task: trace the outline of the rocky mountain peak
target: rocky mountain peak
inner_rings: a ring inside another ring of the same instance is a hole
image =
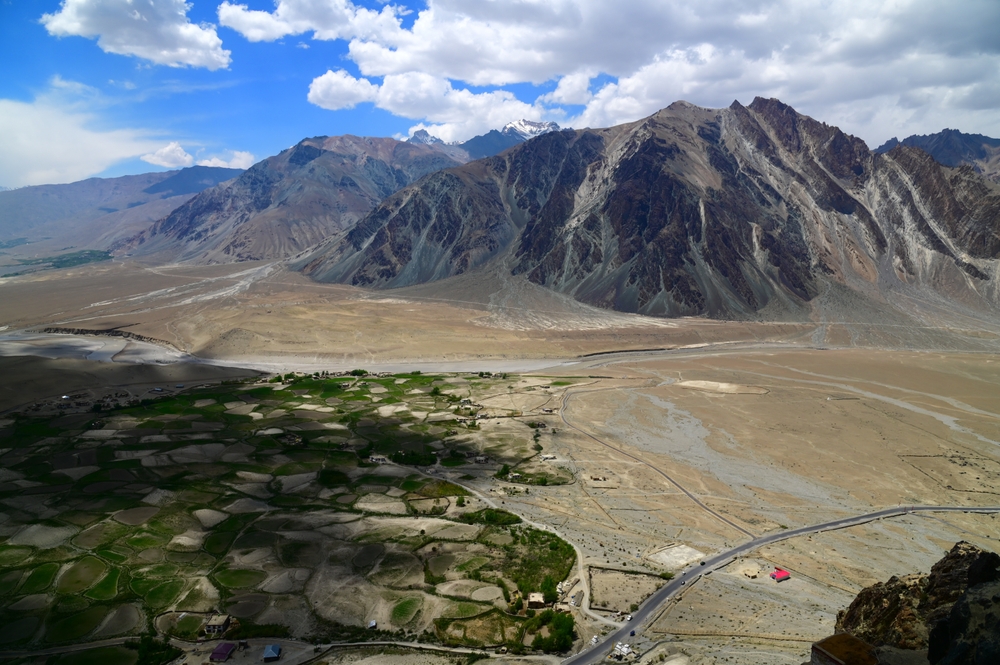
[[[442,144],[445,142],[437,137],[431,135],[424,129],[419,129],[406,141],[409,143],[423,144],[428,145]]]
[[[899,145],[910,147],[919,148],[933,157],[940,164],[951,167],[970,166],[978,173],[995,182],[1000,182],[1000,140],[979,134],[967,134],[954,129],[945,129],[935,134],[923,135],[912,135],[901,140],[895,137],[887,141],[872,152],[879,154],[887,153]]]

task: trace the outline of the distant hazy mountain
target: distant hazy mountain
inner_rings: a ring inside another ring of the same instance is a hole
[[[407,142],[429,145],[446,151],[446,146],[451,145],[464,151],[467,156],[465,161],[478,159],[495,155],[507,149],[537,136],[560,129],[556,123],[550,122],[537,122],[523,119],[506,124],[501,130],[492,130],[486,134],[477,136],[464,142],[452,144],[446,144],[440,139],[431,135],[425,130],[418,130]]]
[[[426,174],[464,162],[433,146],[384,138],[342,136],[305,139],[293,147],[256,164],[233,181],[202,192],[145,231],[113,247],[118,254],[156,255],[165,260],[216,262],[279,258],[290,256],[353,224],[389,195]]]
[[[644,120],[606,129],[548,132],[494,157],[434,173],[389,197],[345,234],[332,238],[301,261],[301,268],[315,279],[380,288],[425,284],[462,274],[499,270],[596,306],[655,315],[706,315],[723,318],[869,317],[880,323],[909,314],[891,307],[909,293],[911,301],[997,312],[1000,247],[1000,190],[967,167],[953,169],[940,165],[919,148],[899,146],[885,154],[874,154],[861,140],[799,113],[778,101],[758,98],[746,108],[737,102],[724,109],[704,109],[680,101]]]
[[[112,178],[93,178],[69,184],[30,186],[0,192],[0,241],[18,239],[34,242],[48,237],[61,248],[67,245],[102,248],[122,234],[134,235],[151,222],[164,216],[202,190],[238,176],[243,170],[198,166],[185,169]]]
[[[1000,139],[991,138],[980,134],[967,134],[954,129],[946,129],[935,134],[925,135],[912,135],[900,141],[894,137],[875,150],[876,153],[884,153],[899,145],[917,147],[928,153],[937,161],[945,166],[956,167],[966,164],[970,165],[978,172],[996,182],[1000,182]]]

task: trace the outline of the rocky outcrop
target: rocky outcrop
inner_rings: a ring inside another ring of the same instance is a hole
[[[928,649],[930,662],[957,665],[994,663],[1000,644],[1000,556],[962,541],[933,566],[929,575],[914,574],[893,578],[862,590],[848,608],[838,614],[835,631],[849,633],[870,644],[906,650]]]
[[[1000,662],[1000,582],[993,581],[972,587],[957,600],[946,619],[938,623],[931,632],[928,656],[929,662],[935,665],[992,665]]]
[[[280,154],[257,163],[232,182],[202,192],[144,232],[115,245],[114,252],[157,256],[162,260],[178,260],[203,263],[286,258],[357,222],[389,195],[429,173],[462,163],[431,146],[385,139],[343,136],[307,139]]]
[[[953,169],[940,164],[918,149],[903,146],[875,155],[861,140],[799,113],[777,100],[757,99],[747,107],[735,102],[727,109],[703,109],[681,101],[639,122],[607,129],[549,132],[493,157],[431,175],[388,198],[345,235],[333,238],[298,264],[313,278],[381,288],[402,287],[450,277],[490,266],[599,307],[659,316],[705,315],[741,319],[836,316],[861,306],[880,312],[901,293],[934,294],[943,302],[998,312],[997,270],[1000,257],[1000,189],[967,167]],[[832,314],[823,308],[843,307]]]
[[[927,583],[927,575],[911,574],[901,578],[894,576],[884,583],[878,583],[862,590],[846,611],[838,613],[836,631],[849,633],[875,646],[887,645],[903,649],[922,649],[927,647],[928,628],[918,609]]]

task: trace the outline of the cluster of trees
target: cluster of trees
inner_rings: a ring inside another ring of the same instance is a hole
[[[574,619],[570,614],[557,613],[548,608],[536,617],[537,624],[536,633],[531,645],[533,649],[541,650],[547,653],[560,653],[568,651],[572,646],[574,638]],[[545,625],[549,626],[548,636],[543,636],[539,630]]]
[[[394,463],[403,465],[416,466],[432,466],[437,462],[437,458],[433,453],[410,450],[394,452],[389,457]]]
[[[126,641],[123,646],[127,648],[138,652],[137,662],[146,665],[162,665],[175,659],[183,653],[181,650],[171,645],[165,640],[159,640],[149,634],[145,634],[138,641],[132,640]]]
[[[521,522],[521,518],[514,514],[501,509],[486,508],[482,510],[464,514],[461,516],[461,520],[469,523],[477,523],[495,526],[503,526],[517,524]]]

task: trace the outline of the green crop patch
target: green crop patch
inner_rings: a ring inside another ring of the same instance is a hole
[[[76,640],[93,631],[101,622],[107,614],[109,608],[102,606],[95,606],[65,618],[48,622],[44,636],[47,642],[58,643]]]
[[[394,606],[391,614],[392,622],[396,625],[403,625],[411,621],[422,605],[422,599],[419,597],[411,597],[401,601]]]
[[[522,520],[517,515],[501,509],[486,508],[482,510],[465,514],[460,517],[462,521],[472,524],[476,523],[494,526],[505,526],[519,524]]]
[[[417,492],[418,493],[428,498],[437,498],[449,496],[468,496],[470,493],[463,488],[447,481],[439,480],[434,480],[423,485]]]
[[[100,550],[96,553],[103,558],[115,563],[122,563],[128,559],[129,555],[120,551],[106,549],[104,550]]]
[[[13,591],[19,583],[23,575],[22,570],[13,570],[0,575],[0,596],[5,596]]]
[[[18,618],[18,617],[7,616],[5,617],[0,617],[0,645],[10,645],[24,642],[37,632],[40,621],[38,617],[31,616]]]
[[[0,549],[0,566],[5,567],[16,565],[28,559],[31,555],[33,551],[30,547],[2,546]]]
[[[103,601],[114,599],[118,594],[118,585],[121,574],[121,570],[117,568],[112,568],[105,576],[86,592],[86,597],[96,600]]]
[[[48,588],[51,584],[60,567],[59,563],[46,563],[33,569],[31,573],[18,591],[21,594],[31,594],[38,593]]]
[[[158,564],[147,569],[146,573],[149,577],[162,578],[172,577],[178,574],[178,566],[171,564]]]
[[[125,542],[132,548],[139,551],[164,545],[168,542],[167,538],[163,536],[149,532],[143,532],[128,538]]]
[[[236,532],[227,532],[217,532],[212,534],[206,538],[203,546],[206,552],[215,555],[220,555],[226,553],[236,536]]]
[[[423,485],[425,481],[419,480],[408,479],[399,484],[400,489],[409,492],[417,492]]]
[[[184,582],[180,580],[174,580],[159,584],[148,591],[144,596],[145,601],[151,608],[160,608],[168,606],[177,598],[184,586]]]
[[[171,630],[171,634],[184,638],[190,639],[197,638],[201,629],[206,620],[201,616],[196,614],[188,614],[178,620]]]
[[[139,652],[118,646],[96,648],[74,653],[64,654],[52,657],[46,660],[46,665],[136,665]]]
[[[153,579],[142,577],[136,577],[131,582],[130,586],[133,591],[140,596],[144,596],[156,586],[161,583],[161,580]]]
[[[257,570],[243,569],[229,569],[216,572],[214,576],[217,582],[223,586],[230,588],[249,588],[255,586],[263,581],[267,577],[266,573]]]
[[[108,569],[105,563],[93,556],[87,556],[74,564],[61,575],[57,587],[57,591],[66,594],[77,594],[93,585]]]

